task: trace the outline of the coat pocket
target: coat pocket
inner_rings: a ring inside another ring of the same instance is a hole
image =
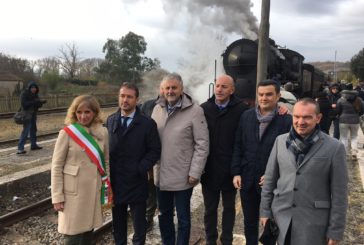
[[[328,201],[314,201],[314,207],[317,208],[325,208],[327,209],[331,207],[330,202]]]
[[[70,165],[66,165],[63,170],[64,178],[64,193],[66,194],[73,195],[77,195],[78,179],[77,175],[78,175],[79,170],[79,166]]]

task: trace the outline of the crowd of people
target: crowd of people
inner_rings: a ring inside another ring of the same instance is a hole
[[[213,96],[200,105],[184,92],[183,80],[178,73],[169,73],[161,80],[157,98],[146,102],[139,108],[139,89],[135,84],[124,82],[119,89],[119,109],[108,117],[104,126],[100,116],[100,106],[94,96],[82,95],[75,98],[68,110],[64,127],[60,132],[54,149],[51,172],[51,190],[53,207],[58,213],[58,231],[64,235],[64,244],[93,244],[92,231],[102,224],[102,205],[111,205],[113,220],[113,237],[117,245],[127,245],[128,209],[132,218],[134,233],[132,239],[134,245],[145,244],[147,231],[153,226],[153,218],[157,208],[161,238],[164,245],[189,245],[191,225],[191,197],[195,186],[201,182],[204,205],[204,222],[206,245],[231,245],[233,241],[233,229],[236,222],[244,222],[244,233],[247,245],[257,245],[259,238],[259,226],[265,227],[269,223],[278,227],[278,234],[273,234],[272,239],[282,245],[338,244],[343,238],[347,205],[347,182],[346,155],[350,148],[355,155],[357,151],[357,133],[363,108],[364,83],[360,85],[360,91],[347,88],[343,90],[338,84],[331,84],[329,88],[321,91],[315,99],[303,98],[297,101],[291,111],[278,104],[280,97],[280,84],[274,80],[259,81],[257,88],[257,105],[251,109],[235,96],[234,78],[223,74],[216,80]],[[38,88],[31,84],[27,92],[37,103],[30,104],[35,111],[42,105],[37,96]],[[236,193],[239,191],[244,220],[235,220]],[[24,154],[24,138],[34,124],[25,125],[19,144],[19,154]],[[220,197],[222,201],[221,235],[218,231],[218,216]],[[32,149],[41,148],[36,144],[34,129],[31,133]],[[328,136],[331,123],[334,128],[334,137]],[[177,219],[177,230],[174,223],[175,214]]]
[[[321,130],[328,134],[331,126],[333,123],[333,137],[339,140],[344,144],[347,154],[351,154],[355,158],[358,150],[358,131],[362,120],[361,117],[364,113],[364,82],[360,82],[354,90],[352,84],[336,83],[332,83],[317,94],[316,101],[318,102],[322,116],[320,123],[319,122]]]

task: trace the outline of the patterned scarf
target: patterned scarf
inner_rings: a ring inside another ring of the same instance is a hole
[[[269,124],[273,119],[277,112],[277,107],[271,112],[268,114],[263,116],[260,112],[258,105],[255,109],[257,117],[258,120],[260,124],[259,125],[259,139],[261,139],[265,131]]]
[[[319,135],[320,129],[318,125],[317,124],[313,132],[307,137],[303,139],[300,135],[297,134],[297,133],[292,126],[286,141],[286,145],[287,149],[293,153],[295,155],[297,167],[301,165],[303,161],[305,156],[313,145],[319,140]]]

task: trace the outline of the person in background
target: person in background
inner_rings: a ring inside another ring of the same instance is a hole
[[[344,145],[337,140],[320,131],[318,125],[321,118],[318,104],[310,98],[304,98],[296,103],[293,110],[293,126],[289,133],[278,136],[271,152],[265,173],[265,179],[261,195],[260,214],[261,225],[265,226],[268,218],[273,219],[279,227],[278,245],[337,245],[342,240],[345,228],[346,213],[348,204],[347,189],[348,177]]]
[[[127,211],[129,206],[133,222],[134,234],[132,240],[133,245],[141,245],[145,244],[147,224],[146,219],[146,203],[148,196],[148,172],[152,169],[154,164],[160,159],[161,146],[156,123],[148,117],[142,114],[137,106],[139,95],[139,90],[135,84],[125,82],[121,86],[119,92],[119,110],[107,118],[106,126],[109,133],[110,157],[110,176],[111,184],[114,196],[114,205],[112,208],[114,241],[116,245],[127,245],[127,232],[128,228],[127,223],[128,218]]]
[[[337,83],[333,83],[331,84],[330,84],[328,97],[331,104],[331,110],[329,116],[331,120],[330,123],[330,127],[333,122],[334,129],[333,136],[333,137],[337,139],[341,139],[340,138],[339,119],[337,115],[337,111],[336,106],[337,100],[341,97],[340,92],[340,85]]]
[[[280,96],[280,86],[275,80],[265,80],[258,83],[257,96],[258,105],[254,108],[249,109],[242,114],[236,131],[231,166],[231,172],[233,177],[233,183],[236,189],[240,190],[240,194],[244,217],[244,232],[247,245],[258,245],[259,215],[259,209],[261,189],[265,179],[264,173],[272,147],[277,136],[285,133],[290,130],[292,123],[291,115],[285,114],[282,115],[278,113],[278,103]]]
[[[318,92],[316,96],[316,101],[318,104],[320,108],[320,111],[322,115],[322,117],[319,124],[320,125],[320,129],[327,134],[329,134],[330,124],[330,119],[329,115],[331,110],[331,104],[326,93],[322,91],[323,92]]]
[[[206,241],[206,245],[216,245],[218,234],[217,225],[218,217],[217,213],[221,194],[223,203],[222,220],[222,231],[220,239],[222,245],[231,245],[233,240],[233,229],[235,221],[235,206],[236,190],[232,183],[231,167],[230,167],[235,134],[241,114],[249,107],[240,101],[234,94],[235,88],[233,78],[227,75],[221,75],[217,80],[214,89],[214,95],[201,105],[204,111],[208,126],[210,142],[210,153],[207,159],[204,173],[201,178],[203,196],[205,209],[204,218]]]
[[[194,185],[197,185],[204,169],[209,150],[209,134],[205,117],[202,108],[193,101],[191,97],[183,92],[183,82],[181,76],[175,73],[171,73],[166,75],[162,80],[164,97],[159,98],[152,114],[152,118],[156,121],[162,144],[162,150],[161,159],[154,177],[157,188],[157,193],[159,213],[159,222],[162,241],[163,245],[188,245],[190,237],[191,223],[190,203]],[[173,219],[174,213],[174,208],[176,208],[178,223],[178,233],[176,239],[175,228]]]
[[[58,211],[58,232],[64,234],[64,245],[86,245],[95,244],[93,240],[93,229],[102,226],[103,222],[101,205],[111,201],[100,194],[102,189],[105,188],[108,181],[106,167],[109,158],[108,143],[108,134],[106,129],[102,125],[102,121],[100,115],[100,106],[96,99],[89,95],[82,95],[75,98],[68,110],[65,121],[66,127],[60,131],[59,135],[56,142],[53,155],[51,169],[51,188],[52,202],[55,210]],[[97,162],[93,161],[94,157],[105,160]]]
[[[364,81],[359,81],[358,85],[356,86],[355,90],[358,91],[358,95],[364,102]]]
[[[148,174],[149,174],[148,185],[148,192],[147,207],[146,211],[147,227],[147,232],[151,231],[153,227],[154,223],[153,219],[157,208],[156,188],[154,182],[154,180],[153,169],[151,169]],[[149,100],[142,104],[141,108],[141,112],[145,115],[149,117],[151,117],[151,115],[158,99],[163,96],[163,88],[162,83],[160,83],[159,90],[159,92],[157,98]]]
[[[358,150],[358,132],[360,120],[358,116],[364,113],[363,101],[357,96],[358,92],[354,90],[343,90],[341,93],[341,98],[337,102],[337,111],[339,118],[339,123],[341,135],[340,139],[344,145],[347,153],[349,154],[351,148],[351,153],[355,158]],[[349,146],[349,138],[351,143]],[[350,133],[350,138],[349,137],[349,131]]]
[[[40,107],[42,107],[46,100],[41,100],[38,95],[39,91],[39,86],[34,82],[32,81],[28,83],[28,88],[22,92],[21,97],[21,106],[24,111],[32,112],[32,116],[30,121],[23,124],[23,129],[19,139],[18,148],[17,154],[25,154],[26,152],[24,148],[28,135],[30,136],[30,144],[31,142],[30,150],[39,150],[43,148],[37,144],[36,134],[37,132],[37,127],[36,123],[37,119],[37,112]]]

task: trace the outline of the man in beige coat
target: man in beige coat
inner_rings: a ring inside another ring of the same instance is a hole
[[[175,230],[173,220],[174,207],[176,208],[178,221],[178,225],[177,244],[188,244],[189,242],[191,224],[190,221],[190,200],[192,195],[193,187],[198,183],[204,168],[209,151],[209,137],[206,120],[202,109],[198,104],[194,103],[189,95],[183,93],[183,84],[181,76],[175,73],[165,75],[162,81],[163,85],[164,98],[160,98],[157,102],[152,114],[152,118],[156,121],[162,145],[161,160],[159,166],[159,173],[155,177],[155,183],[158,188],[159,222],[161,235],[163,244],[176,244]]]

